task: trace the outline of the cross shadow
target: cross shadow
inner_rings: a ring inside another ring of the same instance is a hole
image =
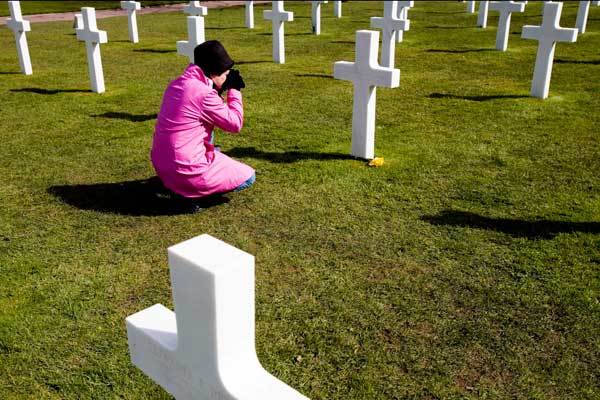
[[[0,75],[17,74],[19,74],[19,72],[0,72]]]
[[[109,183],[50,186],[46,191],[67,204],[82,210],[89,210],[108,213],[132,216],[153,216],[186,214],[196,212],[229,202],[228,198],[222,195],[216,195],[197,200],[187,199],[171,192],[164,187],[158,177],[153,177],[148,179]]]
[[[33,88],[23,88],[19,89],[11,89],[10,92],[27,92],[46,95],[52,95],[60,93],[91,93],[91,90],[73,89],[53,89]]]
[[[91,115],[94,117],[110,118],[115,119],[120,119],[127,120],[133,122],[141,122],[158,118],[156,113],[152,114],[133,114],[121,112],[106,112],[102,114]]]
[[[564,64],[585,64],[596,65],[600,65],[600,60],[577,60],[559,59],[555,59],[554,61],[555,63]]]
[[[298,161],[311,159],[316,160],[355,160],[356,158],[348,154],[332,153],[306,152],[297,151],[277,152],[267,152],[259,150],[253,147],[237,147],[227,151],[226,150],[227,155],[238,158],[248,158],[263,159],[275,163],[293,163]]]
[[[517,237],[522,237],[530,239],[551,239],[561,233],[569,233],[578,232],[600,234],[600,222],[576,222],[544,220],[531,221],[503,218],[495,218],[483,216],[469,212],[450,210],[445,210],[437,215],[430,215],[421,217],[421,219],[435,225],[443,225],[484,229],[501,232]]]
[[[174,49],[157,49],[143,48],[141,49],[136,49],[132,50],[135,52],[154,53],[162,54],[167,53],[174,53],[177,51]]]
[[[465,49],[459,50],[439,49],[427,49],[426,52],[437,53],[447,53],[458,54],[474,52],[482,52],[495,51],[495,49],[485,48],[481,49]]]
[[[245,27],[206,27],[203,29],[208,30],[231,30],[248,29]]]
[[[486,101],[502,99],[511,99],[528,98],[531,96],[525,95],[489,95],[471,96],[457,95],[441,93],[433,93],[427,96],[432,99],[441,99],[445,98],[454,99],[459,99],[473,101]]]
[[[411,12],[419,12],[427,14],[463,14],[467,12],[459,11],[451,12],[433,11],[427,11],[411,10]]]
[[[273,61],[265,60],[254,60],[252,61],[235,61],[235,65],[256,64],[261,63],[270,63]]]
[[[337,40],[335,41],[331,41],[331,43],[342,44],[355,44],[355,41],[345,40]]]
[[[459,26],[449,26],[435,25],[431,25],[429,26],[425,26],[425,28],[432,29],[466,29],[469,27]]]
[[[305,77],[322,78],[333,79],[333,77],[332,75],[322,74],[295,74],[295,76],[300,77]]]

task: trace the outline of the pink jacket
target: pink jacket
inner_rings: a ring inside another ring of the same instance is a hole
[[[227,104],[212,87],[212,83],[198,66],[190,64],[181,76],[169,84],[165,92],[155,128],[151,157],[154,168],[166,187],[184,197],[201,197],[216,193],[228,192],[236,188],[250,178],[255,173],[252,168],[227,156],[223,153],[214,151],[214,146],[210,144],[211,134],[215,126],[225,131],[237,133],[241,130],[243,123],[243,108],[241,92],[233,89],[227,90]]]

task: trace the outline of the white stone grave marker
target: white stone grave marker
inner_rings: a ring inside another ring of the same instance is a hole
[[[321,29],[321,5],[328,2],[327,0],[318,0],[316,1],[311,1],[311,14],[312,26],[312,30],[315,35],[320,35]]]
[[[513,12],[524,12],[525,8],[525,3],[512,1],[491,1],[489,5],[489,10],[498,11],[500,14],[498,24],[496,42],[496,49],[502,51],[506,51],[508,42],[510,28],[511,16]]]
[[[136,10],[140,10],[141,6],[140,2],[134,1],[121,1],[121,8],[127,10],[128,18],[128,25],[129,37],[130,41],[134,43],[138,43],[139,41],[137,22],[136,14]]]
[[[209,235],[205,234],[173,246],[168,249],[170,272],[175,313],[158,303],[126,318],[129,349],[132,362],[136,366],[178,400],[204,399],[225,400],[307,400],[309,399],[268,373],[260,364],[255,349],[255,326],[254,257]]]
[[[11,17],[6,20],[7,27],[13,31],[16,43],[17,51],[21,72],[26,75],[32,75],[32,68],[26,35],[26,32],[31,31],[30,22],[23,19],[21,11],[20,2],[18,1],[8,1],[9,9]]]
[[[398,19],[403,20],[408,20],[408,10],[413,7],[414,7],[414,1],[410,0],[412,1],[398,1],[397,11],[398,15]],[[401,30],[396,32],[396,41],[399,43],[403,41],[403,30],[402,32]]]
[[[487,28],[487,23],[489,7],[489,1],[480,1],[478,16],[477,22],[477,26],[484,28]]]
[[[544,5],[542,22],[542,26],[535,26],[527,25],[523,27],[521,38],[539,40],[534,70],[531,91],[532,96],[544,99],[548,97],[554,55],[556,42],[568,42],[572,43],[576,41],[578,32],[577,28],[564,28],[560,27],[560,20],[563,4],[558,2],[546,2]]]
[[[600,1],[592,1],[586,0],[588,1],[580,1],[578,11],[576,22],[576,27],[578,30],[579,34],[585,33],[586,29],[589,12],[590,6],[592,4],[598,6],[600,5]]]
[[[253,8],[254,2],[251,0],[250,1],[246,0],[245,3],[245,23],[247,28],[252,29],[254,28],[254,10]]]
[[[83,29],[83,18],[82,14],[76,14],[74,15],[73,28],[75,28],[76,30],[79,29]]]
[[[382,29],[382,39],[381,62],[381,66],[390,68],[394,68],[395,49],[396,35],[398,31],[404,31],[409,29],[410,22],[407,20],[398,19],[397,14],[398,1],[384,1],[384,17],[371,17],[371,27]]]
[[[207,14],[207,7],[203,6],[200,5],[200,1],[190,1],[190,3],[183,8],[183,12],[191,16],[206,16]]]
[[[100,44],[108,42],[106,31],[98,30],[96,20],[95,9],[91,7],[82,7],[83,29],[76,29],[76,35],[78,40],[85,41],[87,55],[89,75],[93,92],[99,93],[103,93],[105,90],[103,71],[100,49]]]
[[[285,64],[284,23],[293,21],[293,12],[284,11],[284,6],[283,1],[272,1],[272,10],[264,10],[263,13],[264,19],[272,20],[273,40],[273,58],[275,63]]]
[[[472,14],[475,13],[476,6],[475,1],[473,1],[469,0],[468,2],[467,0],[467,12]]]
[[[400,70],[379,66],[377,61],[378,57],[379,31],[359,30],[356,34],[356,43],[355,62],[340,61],[334,64],[334,78],[352,81],[354,85],[352,126],[352,146],[351,155],[366,159],[374,159],[374,152],[376,97],[376,86],[382,86],[393,88],[399,86],[400,76]]]
[[[333,1],[334,16],[337,18],[341,18],[342,16],[342,4],[341,0],[337,0]]]

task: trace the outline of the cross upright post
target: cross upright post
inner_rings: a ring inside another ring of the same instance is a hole
[[[264,19],[271,20],[272,22],[273,38],[273,58],[275,63],[284,64],[285,62],[284,28],[284,22],[289,22],[293,21],[293,12],[289,12],[285,11],[283,1],[272,1],[272,10],[264,10],[263,13]]]
[[[476,6],[475,1],[469,0],[467,2],[467,12],[472,14],[475,13]]]
[[[579,34],[585,33],[586,29],[589,12],[591,3],[597,6],[600,5],[600,1],[593,1],[587,0],[585,1],[580,1],[577,16],[576,23],[576,27],[578,30]]]
[[[178,54],[189,57],[188,58],[191,64],[194,62],[194,48],[205,41],[204,26],[204,18],[201,16],[187,16],[188,36],[188,41],[177,41],[176,45]]]
[[[254,11],[253,7],[254,3],[252,0],[246,0],[245,3],[245,24],[247,28],[252,29],[254,28]]]
[[[17,51],[21,72],[26,75],[32,75],[32,68],[30,55],[26,36],[26,32],[31,31],[30,22],[23,19],[21,11],[20,2],[18,1],[8,1],[9,9],[11,17],[6,20],[7,27],[13,31],[15,39]]]
[[[563,4],[558,2],[546,2],[544,5],[542,22],[542,26],[535,26],[527,25],[523,27],[521,38],[539,40],[531,89],[531,96],[544,99],[548,97],[554,55],[556,42],[568,42],[572,43],[576,41],[578,32],[577,28],[566,28],[560,27],[560,20]]]
[[[312,30],[315,35],[320,35],[321,31],[321,5],[328,2],[326,0],[318,0],[314,1],[311,1],[311,12]]]
[[[82,7],[83,29],[76,29],[76,33],[77,39],[86,43],[86,48],[88,64],[88,69],[93,93],[103,93],[105,90],[103,71],[100,49],[100,43],[108,43],[107,34],[105,31],[98,30],[96,20],[95,8],[89,7]]]
[[[253,256],[210,236],[205,234],[175,245],[167,249],[175,313],[160,304],[156,304],[126,318],[127,333],[131,362],[178,400],[204,399],[225,400],[309,400],[304,396],[270,374],[262,367],[256,353],[255,344],[255,295],[254,260]]]
[[[342,16],[342,4],[341,0],[334,0],[333,2],[334,16],[337,18],[341,18]]]
[[[477,25],[477,26],[481,27],[485,29],[487,27],[487,23],[489,7],[489,1],[480,1],[478,14]]]
[[[136,13],[137,10],[141,10],[141,6],[140,2],[134,1],[121,1],[121,8],[127,10],[128,16],[128,26],[129,38],[132,43],[137,43],[139,42],[137,22]]]
[[[392,88],[399,86],[400,76],[400,69],[379,66],[377,61],[378,57],[379,31],[359,30],[356,34],[356,43],[355,62],[338,61],[334,65],[334,78],[344,80],[352,81],[354,85],[352,125],[352,147],[351,154],[356,157],[367,159],[374,159],[376,87],[381,86]]]
[[[412,0],[410,1],[397,1],[397,13],[398,19],[403,20],[408,20],[408,10],[413,7],[414,7],[414,1]],[[396,39],[397,43],[401,43],[403,40],[403,32],[404,31],[400,30],[396,32]]]
[[[525,8],[525,3],[512,1],[491,1],[489,7],[490,10],[498,11],[500,13],[499,17],[496,41],[496,49],[502,51],[506,51],[508,42],[510,28],[511,16],[513,12],[524,12]]]
[[[381,61],[381,65],[385,67],[393,68],[394,66],[396,34],[400,31],[408,30],[410,26],[410,21],[397,18],[397,1],[384,1],[384,17],[371,17],[371,27],[383,29],[382,40]]]

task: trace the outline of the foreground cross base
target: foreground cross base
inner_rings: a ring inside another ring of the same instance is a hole
[[[264,370],[257,357],[255,349],[254,292],[254,260],[253,256],[210,236],[205,234],[170,247],[168,252],[175,313],[158,304],[130,316],[126,320],[131,362],[178,400],[197,399],[240,400],[309,400],[301,394]]]

